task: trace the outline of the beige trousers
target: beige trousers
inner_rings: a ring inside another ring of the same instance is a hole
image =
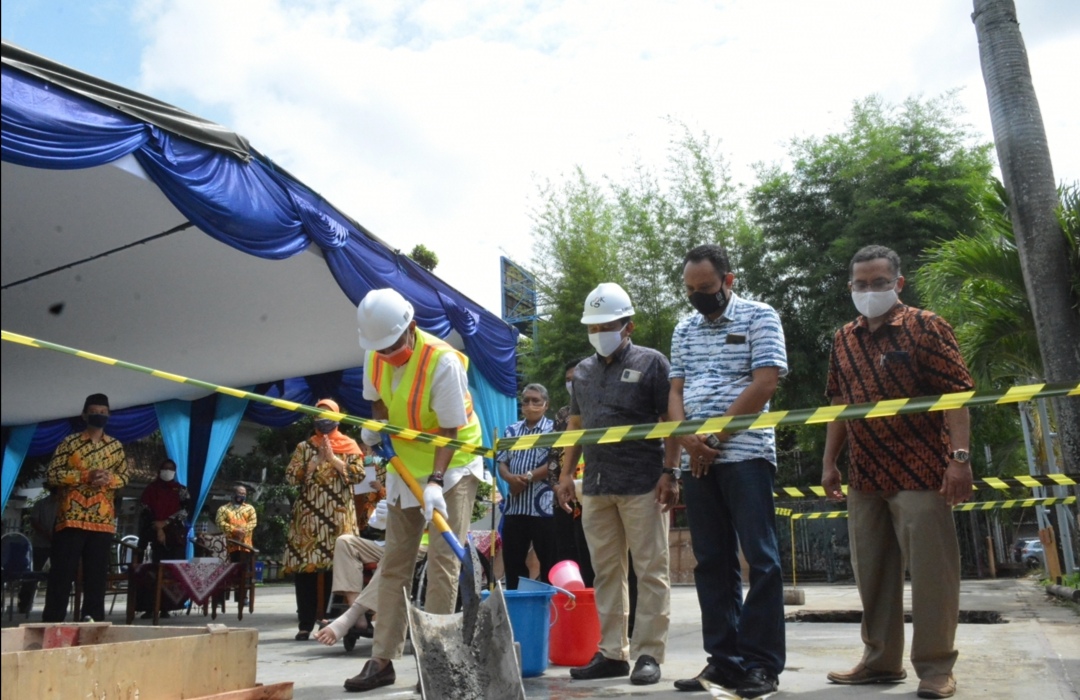
[[[384,659],[396,659],[402,656],[407,627],[407,593],[411,588],[417,555],[425,525],[423,510],[419,507],[403,509],[392,503],[388,510],[385,549],[377,575],[382,577],[376,589],[373,580],[368,587],[377,591],[378,606],[367,606],[379,611],[379,622],[376,626],[372,656]],[[441,534],[434,532],[434,528],[429,538],[428,567],[428,584],[425,603],[425,611],[436,614],[452,614],[456,605],[459,561]],[[471,520],[472,509],[479,480],[469,474],[444,493],[451,528],[460,540],[464,539]]]
[[[333,561],[333,571],[332,592],[337,593],[359,593],[364,589],[363,580],[364,565],[370,563],[379,563],[382,559],[385,548],[370,540],[355,535],[348,534],[339,536],[335,542]]]
[[[629,660],[648,654],[660,663],[664,662],[670,615],[668,516],[662,513],[653,493],[631,496],[582,496],[582,520],[595,574],[595,597],[601,624],[600,652],[609,659]],[[638,580],[638,592],[633,643],[628,640],[629,595],[627,550],[631,553]]]
[[[959,612],[960,556],[952,511],[938,491],[862,492],[851,490],[848,494],[849,530],[852,563],[863,608],[862,637],[864,644],[863,664],[876,671],[894,672],[902,669],[905,639],[903,598],[906,568],[911,576],[913,636],[910,659],[919,678],[951,673],[957,657],[954,641]]]

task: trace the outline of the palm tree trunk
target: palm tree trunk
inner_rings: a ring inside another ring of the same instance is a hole
[[[1072,307],[1067,243],[1055,213],[1058,201],[1049,148],[1013,0],[974,0],[973,20],[976,29],[995,142],[1004,184],[1009,196],[1014,233],[1047,381],[1080,381],[1080,316]],[[1066,472],[1080,471],[1080,398],[1061,398],[1054,402]]]

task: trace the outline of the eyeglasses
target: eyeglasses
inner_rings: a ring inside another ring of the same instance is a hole
[[[520,402],[524,405],[542,405],[547,402],[541,398],[537,398],[530,397],[526,398],[522,398]]]
[[[858,292],[874,291],[877,292],[888,291],[893,288],[899,277],[895,277],[891,279],[880,278],[868,283],[864,281],[850,281],[851,290]]]

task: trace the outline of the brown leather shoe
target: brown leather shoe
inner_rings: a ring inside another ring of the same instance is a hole
[[[952,697],[956,691],[956,684],[955,679],[951,673],[947,675],[940,675],[930,676],[921,680],[918,687],[917,696],[923,698],[939,699]]]
[[[391,661],[387,661],[387,664],[379,670],[374,660],[369,660],[359,674],[345,681],[344,685],[345,691],[356,692],[361,692],[396,683],[396,675]]]
[[[827,676],[828,680],[833,683],[847,685],[861,685],[885,683],[897,683],[903,681],[907,675],[905,670],[894,671],[881,671],[870,669],[861,663],[849,672],[830,672]]]

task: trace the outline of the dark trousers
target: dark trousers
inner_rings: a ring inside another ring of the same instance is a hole
[[[526,562],[530,545],[533,547],[540,564],[540,581],[547,582],[551,567],[555,564],[555,534],[553,518],[522,515],[509,515],[504,517],[502,532],[507,590],[517,589],[519,578],[528,576],[528,568]]]
[[[49,576],[47,586],[45,605],[42,618],[43,622],[63,622],[67,615],[68,602],[80,563],[82,563],[82,586],[83,594],[81,614],[84,618],[88,616],[95,621],[102,621],[105,617],[104,603],[106,587],[106,579],[110,563],[110,553],[114,537],[113,533],[93,531],[67,527],[54,533]]]
[[[595,575],[591,563],[589,551],[580,517],[575,518],[572,514],[566,512],[560,508],[556,508],[553,516],[556,547],[554,558],[555,563],[566,560],[571,560],[577,563],[584,583],[587,588],[593,588]]]
[[[786,656],[782,577],[777,542],[773,496],[773,466],[765,459],[756,459],[737,463],[714,464],[705,476],[696,478],[687,474],[683,480],[686,509],[697,564],[694,573],[701,614],[704,649],[709,655],[708,661],[732,673],[760,666],[778,674],[784,669]],[[740,543],[749,566],[750,586],[744,603],[738,548]]]
[[[298,626],[301,631],[312,631],[318,618],[326,611],[332,585],[332,569],[321,572],[301,573],[295,573],[295,591],[297,606]],[[318,583],[320,575],[324,576],[323,595],[319,598]]]
[[[30,581],[22,584],[19,591],[18,598],[18,611],[24,614],[28,614],[32,609],[38,586],[38,581]],[[33,554],[32,569],[36,572],[40,572],[50,557],[51,548],[47,547],[38,547],[33,549]]]

